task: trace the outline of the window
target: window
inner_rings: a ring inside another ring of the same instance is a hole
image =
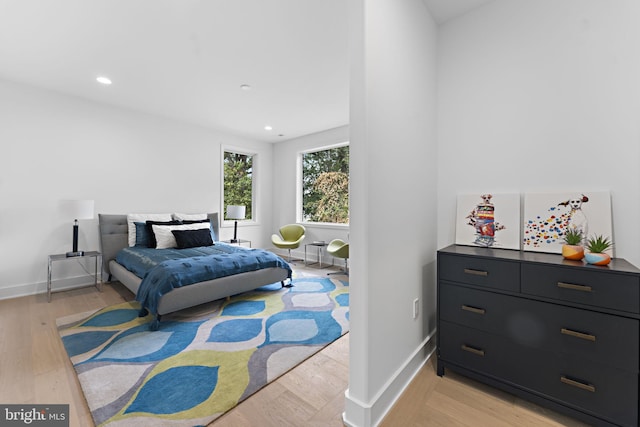
[[[240,205],[246,207],[245,220],[254,220],[254,185],[253,178],[255,155],[225,150],[223,154],[223,168],[224,172],[223,179],[223,202],[224,220],[228,220],[225,208],[229,205]]]
[[[306,222],[341,224],[349,224],[349,145],[342,145],[311,152],[305,152],[301,154],[302,170],[302,182],[301,221]]]

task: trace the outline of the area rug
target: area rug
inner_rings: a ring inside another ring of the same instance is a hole
[[[294,277],[294,287],[281,289],[280,283],[263,287],[255,291],[200,306],[163,317],[159,330],[150,332],[151,316],[138,318],[138,302],[128,302],[102,309],[88,316],[84,314],[58,319],[58,329],[63,343],[74,367],[95,423],[100,426],[189,426],[206,425],[269,383],[347,332],[349,315],[349,296],[346,276],[333,277]]]

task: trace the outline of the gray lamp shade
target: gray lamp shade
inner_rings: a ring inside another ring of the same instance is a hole
[[[61,206],[64,217],[71,220],[88,219],[94,219],[94,200],[64,200],[61,202]]]
[[[246,211],[246,207],[245,206],[233,205],[228,205],[227,208],[227,215],[226,215],[228,219],[244,219],[245,217]]]

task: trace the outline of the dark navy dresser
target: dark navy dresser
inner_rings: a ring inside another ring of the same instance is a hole
[[[437,372],[440,377],[449,369],[596,426],[638,426],[639,348],[640,324],[640,270],[623,259],[613,259],[608,266],[601,267],[564,259],[559,255],[453,245],[438,251],[438,305]]]

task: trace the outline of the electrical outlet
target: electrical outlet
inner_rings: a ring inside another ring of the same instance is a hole
[[[415,319],[418,317],[419,313],[419,298],[415,298],[413,302],[413,318]]]

